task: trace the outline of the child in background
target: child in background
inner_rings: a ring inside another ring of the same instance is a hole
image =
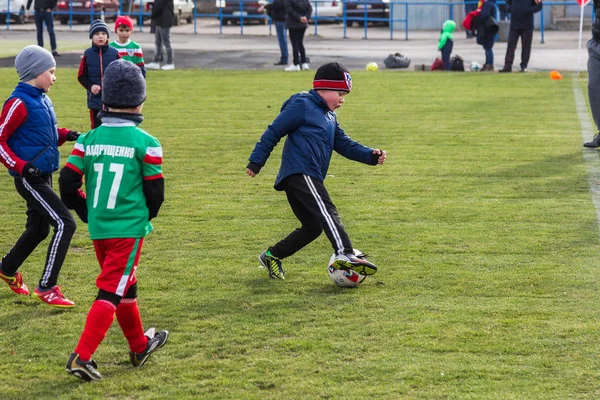
[[[351,269],[362,275],[373,275],[377,270],[376,266],[367,260],[354,255],[352,244],[324,184],[333,150],[346,158],[370,165],[384,164],[386,151],[369,148],[351,139],[338,124],[335,110],[341,106],[352,87],[351,77],[347,69],[336,61],[322,65],[316,72],[312,90],[296,94],[284,102],[280,113],[260,138],[249,158],[246,173],[253,178],[259,173],[276,145],[283,137],[287,136],[282,153],[280,169],[275,182],[275,190],[285,191],[289,204],[302,225],[286,237],[260,254],[259,261],[268,271],[270,278],[285,279],[281,260],[292,255],[316,239],[324,230],[336,254],[334,266],[340,269]]]
[[[450,59],[451,53],[453,49],[453,32],[456,27],[456,23],[452,20],[446,20],[443,25],[440,40],[438,44],[438,50],[440,50],[442,54],[442,59],[444,66],[444,70],[449,71],[451,68],[451,63]]]
[[[139,44],[131,40],[131,36],[133,31],[133,21],[127,16],[118,16],[115,22],[115,32],[117,35],[117,39],[109,44],[118,51],[120,58],[131,62],[137,65],[141,70],[144,77],[146,77],[146,71],[144,63],[143,54],[142,50]]]
[[[155,333],[154,327],[144,332],[137,302],[137,282],[136,273],[144,238],[153,228],[150,220],[156,217],[164,199],[164,181],[162,173],[162,148],[158,140],[147,133],[138,126],[144,120],[141,112],[146,96],[145,80],[139,68],[129,61],[117,60],[110,64],[105,71],[102,99],[107,109],[100,114],[103,123],[97,128],[81,136],[60,175],[59,184],[62,199],[67,207],[84,211],[78,213],[87,224],[101,270],[96,282],[98,294],[89,311],[82,335],[66,366],[68,372],[86,381],[103,379],[91,357],[104,338],[112,323],[116,313],[117,320],[129,345],[131,362],[134,367],[142,366],[151,354],[162,347],[167,341],[169,332],[165,330]],[[77,194],[85,180],[87,201]]]
[[[55,229],[48,248],[43,275],[33,295],[39,300],[51,306],[62,308],[72,308],[75,304],[63,295],[57,283],[58,277],[76,227],[75,221],[71,213],[52,189],[52,173],[59,168],[59,154],[58,147],[66,141],[76,141],[80,133],[63,128],[57,128],[57,121],[52,102],[46,94],[55,82],[56,63],[51,53],[42,47],[31,45],[21,50],[15,59],[15,66],[20,80],[16,88],[5,103],[0,116],[0,161],[6,166],[13,177],[16,190],[26,202],[27,210],[27,219],[24,231],[11,250],[0,262],[0,279],[7,283],[13,292],[20,295],[28,295],[29,291],[18,269],[35,249],[49,235],[50,225]]]
[[[102,84],[104,71],[111,62],[119,58],[119,52],[108,44],[109,32],[108,24],[101,20],[94,20],[90,26],[89,31],[89,38],[92,39],[92,46],[85,51],[81,61],[78,73],[78,80],[83,87],[87,89],[87,103],[90,114],[91,128],[94,129],[102,123],[97,114],[103,109],[102,102]]]

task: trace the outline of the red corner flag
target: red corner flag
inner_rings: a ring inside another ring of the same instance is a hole
[[[591,0],[577,0],[577,2],[581,7],[585,7]]]

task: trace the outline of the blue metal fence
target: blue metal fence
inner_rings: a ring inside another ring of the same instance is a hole
[[[332,0],[311,0],[313,7],[312,23],[314,31],[314,35],[318,35],[319,24],[327,22],[339,23],[343,26],[341,36],[346,39],[348,26],[355,22],[362,26],[364,33],[364,38],[368,39],[369,25],[383,24],[388,26],[391,40],[395,38],[396,32],[403,31],[404,41],[409,39],[410,26],[414,30],[430,29],[438,30],[446,19],[456,20],[459,26],[465,14],[464,10],[465,4],[474,4],[475,0],[468,0],[464,2],[392,1],[384,3],[380,0],[343,0],[338,4],[339,10],[335,15],[320,15],[319,10],[332,4]],[[94,6],[94,0],[78,2],[75,11],[73,0],[59,1],[61,5],[55,13],[55,17],[72,29],[74,20],[85,18],[87,23],[96,18],[113,17],[117,14],[130,16],[137,21],[139,31],[143,30],[143,21],[150,19],[150,12],[146,8],[146,2],[151,0],[133,0],[134,12],[123,11],[123,1],[119,3],[118,10],[106,10],[102,11]],[[214,12],[208,13],[197,13],[196,0],[193,0],[193,32],[197,33],[196,18],[212,18],[219,21],[219,33],[223,34],[223,27],[229,20],[239,23],[240,34],[244,35],[244,28],[251,20],[259,21],[268,26],[268,33],[272,34],[272,19],[265,14],[256,12],[250,5],[256,6],[258,0],[237,0],[233,3],[240,7],[226,14],[223,10],[227,0],[216,0]],[[555,6],[566,6],[565,15],[573,15],[579,6],[575,0],[565,2],[545,2],[541,12],[536,14],[535,27],[540,30],[542,44],[544,40],[544,33],[550,21],[550,10]],[[23,11],[14,9],[22,0],[0,0],[8,3],[5,9],[0,8],[0,17],[4,16],[6,23],[6,30],[10,29],[11,21],[10,16],[22,15]],[[374,5],[385,5],[385,17],[370,15]],[[593,18],[593,7],[586,7],[585,19]],[[348,11],[348,4],[358,5],[350,15]],[[505,1],[498,1],[496,5],[504,5]],[[357,9],[363,9],[362,14],[358,15]]]

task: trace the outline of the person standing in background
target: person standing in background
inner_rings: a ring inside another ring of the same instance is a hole
[[[26,16],[29,17],[29,12],[32,2],[34,2],[34,17],[36,28],[38,46],[44,47],[43,37],[44,23],[49,35],[51,47],[52,55],[56,57],[60,56],[57,50],[57,46],[53,23],[53,17],[52,10],[57,6],[57,0],[28,0],[26,7]]]
[[[512,72],[512,67],[514,59],[514,55],[519,38],[521,38],[521,45],[522,49],[521,56],[520,72],[526,72],[530,57],[533,34],[534,24],[533,15],[542,9],[542,0],[506,0],[507,11],[511,14],[509,35],[508,36],[504,67],[498,72]]]
[[[496,13],[496,0],[485,0],[481,6],[481,10],[477,22],[477,43],[483,47],[485,52],[485,62],[481,70],[482,71],[494,71],[494,59],[493,46],[495,41],[495,37],[498,31],[498,26],[493,17]]]
[[[285,0],[286,22],[287,28],[288,28],[293,51],[293,64],[285,68],[285,71],[293,71],[308,70],[309,68],[303,43],[304,35],[308,26],[308,22],[312,13],[312,7],[309,0]]]
[[[174,23],[174,5],[173,0],[156,0],[152,9],[151,19],[155,27],[155,52],[151,63],[146,64],[146,69],[154,69],[171,70],[175,69],[173,61],[173,52],[170,41],[170,30]],[[163,59],[163,47],[164,45],[167,55],[167,62],[161,68],[160,63]]]
[[[273,65],[288,65],[288,59],[287,32],[286,22],[285,0],[275,0],[270,4],[268,4],[259,8],[258,12],[262,12],[264,9],[275,24],[280,52],[280,60]]]
[[[587,66],[588,74],[588,94],[590,107],[593,119],[598,131],[591,141],[583,143],[585,148],[596,148],[600,147],[600,59],[600,0],[594,0],[595,17],[592,24],[592,38],[587,42],[588,56]]]

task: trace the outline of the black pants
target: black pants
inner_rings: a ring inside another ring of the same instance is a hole
[[[303,28],[289,28],[289,35],[292,46],[293,60],[294,65],[300,65],[306,62],[306,58],[305,49],[303,44],[303,40],[306,29],[305,27]]]
[[[91,109],[89,109],[90,115],[91,129],[94,129],[101,125],[101,120],[98,116],[101,110]]]
[[[521,45],[522,49],[521,54],[521,63],[520,65],[521,69],[526,69],[530,58],[531,49],[533,34],[533,30],[517,29],[510,28],[507,43],[507,50],[505,58],[505,68],[512,68],[514,60],[514,56],[519,37],[521,38]]]
[[[49,245],[43,274],[38,286],[42,288],[49,288],[55,286],[73,235],[76,229],[76,223],[71,213],[62,202],[59,197],[52,189],[52,175],[48,174],[37,178],[28,179],[19,177],[14,179],[17,192],[25,199],[27,206],[27,219],[24,232],[10,251],[2,260],[2,270],[4,274],[11,276],[15,274],[18,269],[33,251],[49,234],[51,225],[55,230]]]
[[[295,174],[286,178],[283,183],[283,187],[290,205],[295,215],[301,223],[301,227],[295,230],[285,238],[269,249],[273,255],[281,259],[289,257],[316,239],[324,230],[336,253],[352,253],[352,245],[338,214],[336,207],[332,202],[326,189],[321,181],[302,174]]]

